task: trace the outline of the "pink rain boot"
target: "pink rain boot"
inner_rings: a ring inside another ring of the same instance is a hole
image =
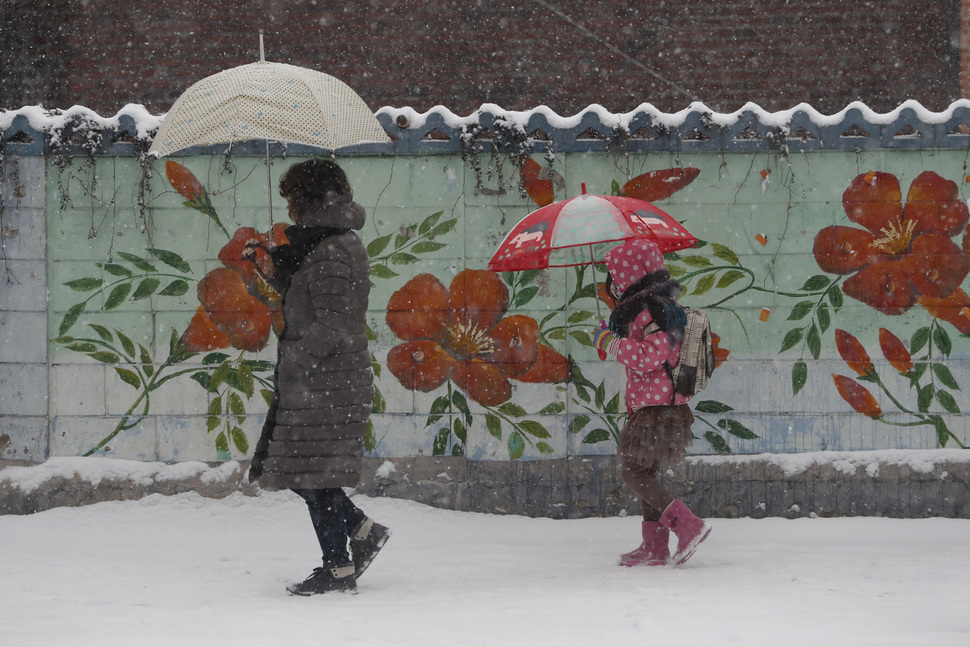
[[[682,501],[676,500],[669,505],[660,518],[659,523],[667,528],[675,534],[678,540],[678,546],[671,562],[677,565],[683,564],[690,558],[700,544],[707,538],[711,531],[711,527],[708,523],[694,515]]]
[[[639,547],[628,553],[621,555],[619,562],[620,566],[661,566],[666,565],[669,555],[669,530],[657,522],[643,521],[642,526],[642,534],[643,542]]]

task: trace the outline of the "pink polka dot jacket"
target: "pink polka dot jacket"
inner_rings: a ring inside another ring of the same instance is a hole
[[[653,320],[649,311],[643,310],[630,325],[627,337],[610,340],[605,350],[624,365],[627,377],[626,394],[627,411],[631,413],[646,406],[661,406],[686,403],[690,398],[677,394],[672,401],[673,384],[664,367],[664,363],[669,361],[672,367],[676,365],[680,348],[679,341],[671,348],[667,333],[660,331],[644,336],[645,330]],[[627,241],[607,254],[606,260],[608,269],[617,288],[622,292],[646,275],[663,268],[663,255],[655,243],[644,239],[633,239]]]
[[[644,337],[644,331],[652,321],[650,313],[646,310],[641,312],[630,326],[630,333],[628,337],[615,340],[611,346],[618,361],[624,365],[626,372],[626,403],[628,412],[631,413],[646,406],[657,406],[670,405],[673,391],[673,384],[664,367],[664,362],[669,361],[673,367],[677,364],[680,342],[676,343],[671,350],[668,334],[660,330]],[[672,404],[683,404],[689,401],[688,397],[676,394]]]

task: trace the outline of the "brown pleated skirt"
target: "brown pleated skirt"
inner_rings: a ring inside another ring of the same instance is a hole
[[[626,426],[621,430],[617,450],[617,455],[621,462],[628,465],[642,465],[659,471],[676,464],[684,459],[685,449],[691,445],[693,440],[691,429],[694,419],[690,406],[684,404],[673,406],[649,406],[641,408],[629,416]]]

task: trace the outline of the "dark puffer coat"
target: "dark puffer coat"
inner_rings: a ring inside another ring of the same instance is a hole
[[[328,201],[300,216],[299,227],[337,228],[343,231],[329,235],[315,245],[293,273],[288,285],[282,287],[285,328],[279,340],[274,400],[255,451],[250,478],[266,489],[355,487],[359,482],[364,432],[373,401],[373,376],[365,331],[370,282],[367,253],[358,235],[349,229],[361,229],[366,221],[363,208],[352,200],[352,195],[328,196]]]

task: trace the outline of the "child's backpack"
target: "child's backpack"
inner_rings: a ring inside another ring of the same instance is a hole
[[[713,348],[712,333],[708,316],[703,310],[696,308],[684,307],[687,319],[684,330],[684,336],[680,347],[678,364],[673,368],[666,362],[664,366],[674,385],[674,393],[688,397],[693,396],[705,388],[714,369],[715,362]],[[645,336],[661,330],[657,322],[652,322],[645,331]]]

